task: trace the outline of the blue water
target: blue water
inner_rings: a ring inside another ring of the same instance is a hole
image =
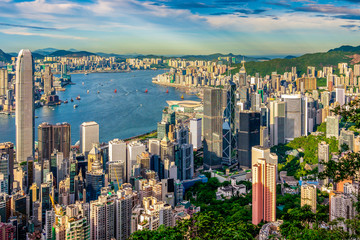
[[[66,91],[57,93],[61,100],[68,100],[69,104],[61,104],[60,106],[48,107],[43,107],[35,110],[35,115],[39,117],[35,119],[35,138],[37,141],[37,126],[43,122],[48,122],[54,124],[60,122],[67,122],[71,124],[72,132],[71,136],[73,145],[79,138],[79,127],[82,122],[89,121],[94,121],[98,123],[100,127],[100,142],[106,142],[115,138],[123,139],[151,131],[156,129],[157,122],[161,120],[162,109],[167,105],[166,100],[180,100],[182,93],[172,88],[168,88],[169,94],[165,93],[167,88],[152,83],[152,77],[164,72],[163,70],[146,70],[142,71],[135,71],[128,73],[92,73],[88,75],[77,74],[72,75],[72,81],[77,84],[66,86]],[[0,115],[0,142],[9,141],[15,143],[15,117]],[[184,94],[184,98],[188,100],[199,100],[196,96]],[[81,101],[75,99],[79,95],[81,96]],[[78,108],[74,109],[73,104],[78,104]],[[74,99],[73,103],[69,102],[72,97]],[[113,93],[116,88],[118,93]],[[143,92],[148,88],[148,93]],[[99,95],[96,91],[100,91]]]

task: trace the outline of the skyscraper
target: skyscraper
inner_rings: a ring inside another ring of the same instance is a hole
[[[86,157],[88,153],[92,148],[93,144],[94,143],[99,143],[99,126],[96,122],[92,121],[90,122],[85,122],[80,125],[80,150]]]
[[[301,95],[281,95],[282,98],[286,104],[285,107],[285,117],[286,115],[285,124],[285,140],[290,141],[288,140],[292,140],[295,138],[302,136],[305,131],[304,128],[304,123],[302,115],[305,111],[303,111]],[[304,122],[307,123],[307,121]]]
[[[324,162],[328,162],[329,160],[329,143],[328,145],[325,141],[321,141],[323,142],[318,143],[318,173],[320,173],[324,171],[324,165],[321,163]],[[328,179],[323,179],[325,180],[321,180],[321,183],[326,185],[328,183]]]
[[[222,129],[223,122],[222,99],[222,90],[217,88],[204,88],[204,114],[203,118],[204,124],[203,123],[204,131],[204,142],[203,140],[204,148],[204,169],[215,168],[221,168],[222,148],[222,138],[223,134]]]
[[[109,240],[115,237],[115,212],[116,214],[115,207],[115,198],[110,197],[101,195],[97,200],[90,203],[90,235],[91,239],[104,239]]]
[[[347,145],[349,150],[353,151],[354,149],[354,141],[355,135],[354,137],[354,132],[350,130],[346,130],[345,128],[342,128],[340,132],[339,141],[339,147],[340,149],[342,145],[345,144]]]
[[[271,102],[270,103],[270,145],[272,146],[277,145],[283,143],[285,143],[285,102],[277,101],[273,101]]]
[[[8,90],[8,73],[6,69],[0,69],[0,96],[2,95],[6,95],[6,91]]]
[[[18,163],[26,161],[29,157],[33,157],[34,153],[34,90],[33,67],[33,59],[30,50],[24,49],[19,52],[17,60],[16,67],[16,84],[15,88],[16,92],[16,117],[15,121],[16,129],[16,159]]]
[[[50,160],[50,157],[54,150],[54,149],[58,151],[63,153],[64,158],[69,158],[71,143],[71,128],[70,124],[66,123],[59,123],[55,125],[52,125],[48,123],[43,123],[38,126],[38,139],[39,159],[40,163],[45,159]]]
[[[14,165],[14,144],[10,142],[6,142],[4,143],[0,143],[0,157],[2,154],[6,154],[8,155],[8,159],[9,179],[9,187],[8,191],[11,192],[13,188],[13,183],[14,177],[13,173]]]
[[[301,186],[301,207],[305,206],[306,205],[310,206],[312,211],[315,213],[316,213],[316,206],[317,202],[316,199],[317,195],[316,190],[316,186],[312,184],[305,184]]]
[[[104,175],[104,171],[103,171],[101,162],[98,159],[93,163],[91,171],[86,172],[86,198],[87,202],[89,202],[95,200],[99,197],[101,192],[101,188],[104,187],[105,180]]]
[[[130,182],[130,177],[133,176],[133,166],[137,164],[137,156],[139,155],[146,150],[144,145],[140,142],[138,142],[134,141],[136,142],[132,142],[127,145],[127,160],[126,164],[127,168],[127,182]]]
[[[255,225],[259,224],[262,220],[265,221],[275,221],[276,217],[276,179],[277,165],[270,163],[264,158],[257,159],[257,163],[253,164],[252,169],[252,223]]]
[[[46,66],[45,68],[45,72],[43,76],[44,94],[49,95],[51,94],[53,86],[53,74],[51,72],[51,68],[50,66]]]
[[[337,101],[340,105],[341,106],[345,104],[345,89],[343,85],[340,85],[335,88],[336,96],[336,103]]]
[[[202,147],[201,137],[202,129],[202,119],[200,118],[193,118],[195,119],[190,119],[190,124],[191,142],[189,143],[193,144],[194,149],[198,149]]]
[[[236,114],[239,114],[239,127],[237,135],[237,141],[238,161],[240,166],[244,167],[251,168],[251,148],[254,146],[259,145],[260,141],[260,113],[251,111],[241,111]]]

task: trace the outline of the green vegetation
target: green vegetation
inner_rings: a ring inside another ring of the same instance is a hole
[[[317,87],[326,87],[327,85],[327,79],[325,78],[318,78],[317,81]]]
[[[288,59],[273,59],[268,61],[258,62],[253,61],[251,62],[247,62],[245,65],[247,73],[251,75],[255,75],[255,73],[260,73],[261,76],[269,75],[273,72],[277,72],[278,74],[282,74],[285,72],[291,72],[292,67],[296,67],[298,75],[306,74],[307,66],[313,66],[318,69],[327,66],[333,66],[337,67],[338,62],[345,62],[350,64],[351,60],[352,60],[349,56],[359,52],[329,51],[331,52],[316,53],[310,54],[306,54],[296,58]],[[234,64],[233,67],[237,67],[232,71],[233,74],[238,72],[242,64]]]
[[[289,176],[294,176],[297,180],[302,176],[310,174],[317,173],[317,168],[313,168],[312,170],[306,170],[305,167],[306,164],[313,165],[318,164],[318,143],[324,141],[329,144],[330,152],[338,152],[338,141],[334,138],[329,139],[325,137],[325,133],[317,136],[313,135],[303,136],[295,139],[287,144],[280,144],[271,148],[271,152],[277,153],[278,157],[278,171],[287,171]],[[292,150],[298,150],[298,156],[286,155],[286,152]],[[326,123],[319,126],[321,132],[326,132]],[[301,156],[303,158],[303,162],[301,164],[300,161]]]
[[[170,68],[168,64],[166,63],[161,63],[159,64],[152,64],[151,63],[150,68],[162,69],[166,69]]]

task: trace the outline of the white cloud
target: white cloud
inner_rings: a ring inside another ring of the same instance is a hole
[[[82,37],[66,35],[56,34],[40,33],[36,32],[36,33],[31,32],[27,32],[27,29],[23,28],[24,29],[14,28],[12,29],[1,29],[0,32],[4,34],[12,35],[31,36],[38,36],[51,38],[64,39],[82,40],[86,40],[87,39],[86,37]]]

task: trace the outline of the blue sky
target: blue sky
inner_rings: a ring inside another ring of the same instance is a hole
[[[75,1],[59,0],[0,0],[0,48],[7,52],[15,52],[22,48],[38,49],[48,47],[63,49],[75,48],[79,50],[98,51],[125,54],[131,53],[156,54],[206,54],[218,52],[251,55],[281,55],[323,51],[342,45],[360,45],[360,0],[317,1],[313,0],[194,0],[79,0]]]

